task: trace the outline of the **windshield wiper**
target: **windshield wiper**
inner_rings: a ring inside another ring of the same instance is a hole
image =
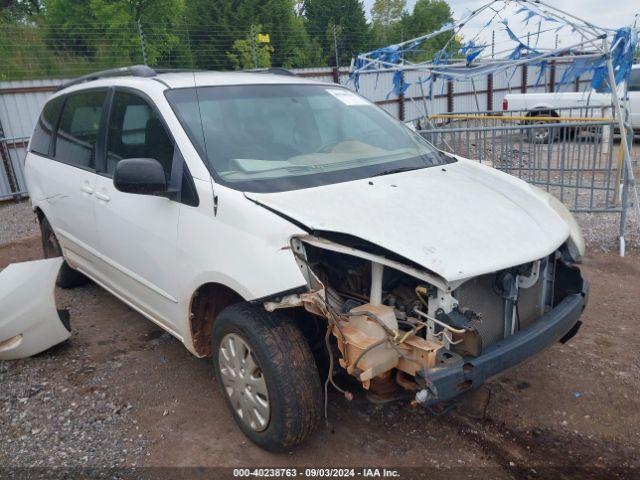
[[[424,168],[426,168],[426,166],[415,166],[411,167],[400,167],[392,169],[385,170],[371,176],[372,177],[384,176],[399,173],[416,170]]]

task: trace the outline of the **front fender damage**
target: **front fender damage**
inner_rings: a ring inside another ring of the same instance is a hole
[[[67,310],[56,310],[54,294],[55,284],[63,259],[59,257],[49,259],[11,264],[0,272],[0,360],[12,360],[32,356],[66,340],[71,336]]]

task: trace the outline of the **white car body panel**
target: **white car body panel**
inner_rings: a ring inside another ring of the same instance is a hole
[[[610,107],[611,103],[611,96],[607,94],[591,92],[543,92],[541,93],[511,93],[506,95],[509,110],[552,110],[573,107]]]
[[[71,335],[61,321],[55,303],[54,294],[55,282],[63,260],[59,257],[50,259],[11,264],[0,273],[0,334],[0,360],[10,360],[23,358],[34,355],[68,339]]]
[[[59,162],[55,162],[31,152],[26,161],[25,176],[33,204],[40,206],[53,227],[65,255],[70,264],[81,268],[85,271],[95,271],[95,249],[97,238],[92,200],[92,194],[95,187],[96,177],[94,173]]]
[[[97,176],[96,193],[93,200],[95,214],[101,265],[98,273],[104,283],[108,284],[122,296],[132,300],[144,311],[158,320],[162,324],[175,329],[174,321],[178,318],[177,279],[176,275],[177,259],[176,254],[180,204],[163,197],[137,195],[132,202],[132,195],[118,191],[109,177]]]
[[[203,195],[206,190],[205,182],[196,182],[200,196],[200,205],[197,209],[185,206],[181,209],[178,250],[181,297],[190,296],[198,286],[207,283],[218,283],[228,286],[237,292],[246,300],[253,300],[300,287],[307,284],[291,250],[290,239],[294,236],[308,233],[286,220],[249,200],[240,192],[218,185],[213,185],[218,201],[217,212],[213,204],[213,194]]]
[[[573,107],[601,107],[608,110],[602,115],[611,117],[611,93],[599,93],[592,91],[584,91],[582,92],[556,92],[534,93],[510,93],[505,96],[509,110],[528,111],[542,110],[554,112],[558,109]],[[629,121],[634,129],[640,129],[640,91],[633,87],[628,92]],[[640,72],[640,65],[633,65],[632,70],[632,76],[637,76]],[[600,116],[599,108],[589,111],[589,116]]]
[[[542,258],[557,249],[569,236],[569,226],[522,181],[472,161],[460,158],[457,162],[442,166],[314,188],[271,194],[248,193],[247,196],[302,223],[311,229],[349,234],[384,248],[412,261],[437,274],[449,282],[455,282]]]

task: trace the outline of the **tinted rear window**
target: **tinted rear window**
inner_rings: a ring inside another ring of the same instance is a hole
[[[48,155],[53,134],[64,97],[58,97],[51,100],[46,104],[34,130],[31,141],[30,151],[36,153],[44,155]]]
[[[104,103],[107,91],[87,91],[69,95],[63,108],[56,137],[55,158],[59,161],[84,168],[95,168],[95,153]]]

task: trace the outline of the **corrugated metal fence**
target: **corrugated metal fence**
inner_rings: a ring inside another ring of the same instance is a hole
[[[431,87],[427,82],[421,87],[419,82],[425,76],[424,72],[405,71],[404,80],[410,85],[404,95],[398,96],[392,93],[392,72],[361,74],[359,93],[375,102],[391,114],[404,121],[413,120],[428,114],[467,112],[472,111],[482,112],[500,110],[504,95],[510,91],[517,92],[557,91],[561,88],[565,90],[584,90],[589,78],[578,79],[574,84],[561,86],[557,83],[568,64],[561,61],[551,63],[540,76],[538,67],[524,66],[512,71],[464,82],[455,82],[436,77]],[[5,82],[0,82],[0,200],[19,198],[27,195],[22,169],[28,141],[40,111],[48,98],[66,80],[51,79]],[[327,82],[341,83],[354,90],[354,83],[350,82],[348,68],[308,68],[293,70],[300,76]]]
[[[0,200],[26,196],[27,192],[23,174],[23,164],[26,152],[26,147],[36,121],[44,104],[48,98],[65,80],[39,80],[0,82]]]

